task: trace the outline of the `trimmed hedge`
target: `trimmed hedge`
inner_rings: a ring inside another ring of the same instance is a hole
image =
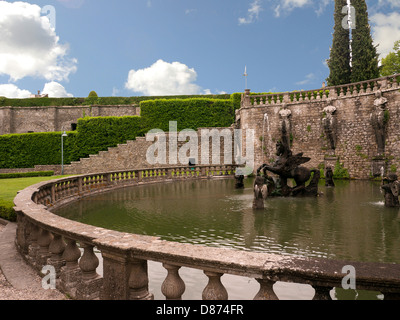
[[[11,201],[0,200],[0,218],[2,218],[8,221],[15,222],[17,218],[16,215],[14,208],[13,210],[14,205],[15,204]]]
[[[100,97],[93,99],[92,97],[82,98],[39,98],[17,99],[9,99],[4,97],[0,97],[0,107],[30,107],[53,106],[71,106],[94,105],[121,105],[138,104],[142,101],[158,99],[162,98],[165,99],[176,99],[199,98],[222,99],[230,99],[230,95],[226,94],[221,95],[206,95],[190,96],[173,96],[153,97],[149,96],[137,97]]]
[[[92,154],[96,154],[100,151],[105,151],[110,147],[114,147],[127,141],[136,139],[136,137],[144,135],[144,131],[142,118],[137,116],[126,116],[122,117],[88,117],[78,120],[78,129],[75,141],[74,153],[72,157],[75,161],[87,157]]]
[[[235,113],[233,105],[231,100],[195,98],[191,99],[163,99],[144,101],[140,102],[141,114],[146,129],[160,129],[166,132],[169,131],[169,121],[176,121],[178,126],[178,131],[186,129],[191,129],[196,130],[202,127],[229,127],[234,123]]]
[[[229,127],[234,123],[235,115],[235,109],[229,95],[223,95],[226,99],[208,99],[204,98],[176,99],[170,97],[166,99],[148,100],[140,102],[141,110],[141,117],[134,116],[116,117],[88,117],[78,120],[77,131],[68,132],[68,137],[64,138],[64,165],[91,155],[134,139],[139,136],[143,136],[152,129],[160,129],[166,132],[169,131],[169,121],[178,121],[178,130],[189,129],[197,130],[202,127]],[[0,168],[32,168],[36,165],[56,165],[61,164],[61,132],[14,134],[0,136]],[[42,99],[30,99],[36,101],[50,101],[55,99],[44,98]],[[56,101],[63,101],[62,105],[67,105],[66,98]],[[48,105],[55,105],[53,102]],[[117,104],[122,104],[119,100]]]
[[[50,133],[14,134],[0,136],[0,168],[32,168],[36,165],[56,165],[61,163],[61,132],[52,132]],[[72,157],[74,153],[76,132],[68,132],[68,138],[64,138],[64,163],[68,163],[73,160]]]
[[[12,179],[17,178],[36,177],[43,177],[52,176],[54,175],[54,171],[43,171],[39,172],[18,173],[0,174],[0,179]]]

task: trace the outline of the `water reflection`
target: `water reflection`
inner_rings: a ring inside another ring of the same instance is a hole
[[[252,179],[245,180],[245,190],[235,190],[233,180],[222,180],[188,181],[159,184],[128,188],[91,197],[56,211],[61,216],[88,224],[121,231],[148,235],[159,236],[165,240],[264,252],[357,261],[391,262],[400,263],[400,219],[399,210],[384,207],[379,184],[365,181],[336,181],[336,188],[327,188],[321,183],[322,196],[317,198],[271,198],[266,201],[265,211],[253,211],[252,206]]]

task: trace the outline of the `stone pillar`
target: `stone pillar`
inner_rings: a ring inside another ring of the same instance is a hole
[[[149,281],[148,278],[148,265],[146,260],[132,259],[130,262],[130,267],[129,286],[130,290],[129,297],[130,300],[154,300],[154,294],[149,293],[148,286]]]
[[[114,248],[112,249],[99,246],[103,259],[103,287],[101,299],[106,300],[128,300],[130,291],[129,285],[130,267],[128,257],[128,252]]]
[[[47,259],[50,258],[51,254],[50,255],[49,247],[53,239],[53,237],[49,231],[44,229],[41,229],[39,233],[38,241],[37,242],[39,246],[39,250],[36,261],[37,263],[37,267],[40,271],[43,266],[47,265]]]
[[[164,282],[163,282],[161,290],[167,300],[182,300],[182,296],[185,291],[185,285],[184,281],[180,278],[179,272],[180,266],[176,266],[164,263],[163,266],[168,272],[168,274]]]
[[[260,286],[260,290],[255,297],[254,300],[279,300],[275,293],[273,289],[274,282],[270,280],[266,279],[255,279],[259,282]]]
[[[204,271],[204,273],[208,276],[209,280],[209,281],[206,287],[203,292],[202,297],[203,300],[228,300],[228,294],[220,279],[221,278],[223,274],[221,273],[212,272],[208,271]]]
[[[66,263],[66,265],[61,268],[60,283],[61,291],[75,298],[76,296],[76,290],[78,282],[81,277],[81,271],[78,264],[78,261],[81,256],[81,252],[78,247],[75,240],[66,238],[65,240],[67,244],[62,256]]]
[[[84,252],[79,262],[79,266],[82,272],[82,276],[78,283],[77,287],[76,298],[80,300],[96,300],[100,299],[100,295],[102,288],[103,282],[103,278],[98,274],[97,274],[96,270],[99,265],[99,260],[96,256],[94,252],[94,245],[87,243],[81,243],[81,248],[83,246]]]
[[[30,264],[34,267],[36,266],[36,258],[38,254],[39,250],[39,246],[37,242],[38,240],[40,230],[39,227],[33,224],[32,223],[30,237],[29,241],[30,241],[29,249],[29,253],[28,260]]]
[[[65,261],[62,257],[66,246],[64,241],[61,235],[55,234],[53,234],[53,239],[51,243],[50,242],[49,250],[51,257],[47,259],[47,264],[52,266],[55,268],[57,281],[57,287],[59,287],[59,284],[60,280],[59,280],[61,273],[61,268],[65,265]]]

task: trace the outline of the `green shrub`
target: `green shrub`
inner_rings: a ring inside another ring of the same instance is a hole
[[[14,222],[16,221],[16,214],[13,208],[14,206],[13,202],[11,201],[0,200],[0,218],[2,218],[9,221]]]
[[[344,168],[343,164],[341,164],[338,160],[335,165],[334,172],[334,178],[337,179],[350,179],[350,176],[347,169]]]
[[[100,151],[105,151],[110,147],[114,147],[129,140],[135,140],[137,136],[144,136],[144,131],[142,118],[137,116],[126,116],[124,117],[89,117],[78,120],[78,128],[75,141],[75,146],[73,156],[72,154],[73,161],[87,157],[91,154],[96,154]]]
[[[50,133],[13,134],[0,136],[0,168],[32,168],[36,165],[54,165],[61,164],[61,132],[52,132]],[[69,163],[74,160],[70,157],[74,154],[76,132],[68,132],[68,137],[64,139],[64,163]]]
[[[40,172],[36,172],[18,173],[0,174],[0,179],[10,179],[28,177],[41,177],[52,176],[54,175],[54,171],[42,171]]]
[[[176,121],[178,126],[178,131],[186,129],[191,129],[196,130],[203,127],[229,127],[234,123],[235,117],[234,107],[231,100],[195,98],[193,99],[163,99],[144,101],[140,102],[141,112],[141,116],[143,119],[143,124],[147,131],[151,129],[160,129],[166,132],[169,131],[169,121]]]

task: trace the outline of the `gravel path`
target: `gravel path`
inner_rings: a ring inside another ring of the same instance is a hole
[[[13,287],[7,279],[2,270],[0,265],[0,300],[66,300],[66,297],[60,292],[56,290],[45,290],[41,288],[41,278],[37,275],[31,275],[29,280],[36,284],[32,286],[30,281],[24,289],[18,289]],[[0,223],[0,234],[6,227]]]

